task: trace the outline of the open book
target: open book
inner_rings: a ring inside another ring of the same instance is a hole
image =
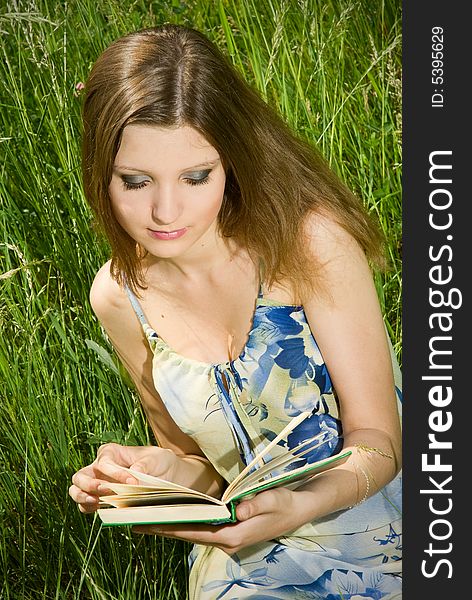
[[[222,497],[218,499],[198,491],[130,469],[126,469],[140,483],[132,484],[108,483],[108,487],[116,494],[101,497],[98,514],[105,525],[127,525],[194,522],[221,523],[236,521],[235,509],[238,502],[261,491],[284,485],[293,490],[318,474],[344,462],[351,453],[347,451],[313,462],[307,462],[307,455],[334,438],[334,435],[324,432],[305,440],[290,450],[286,449],[283,454],[270,459],[269,451],[295,429],[299,423],[312,414],[307,412],[295,417],[244,469],[226,489]],[[269,456],[266,462],[262,458]]]

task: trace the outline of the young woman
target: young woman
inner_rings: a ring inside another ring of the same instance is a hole
[[[342,446],[353,451],[348,461],[295,490],[271,489],[237,505],[237,523],[224,526],[186,525],[146,526],[134,530],[192,541],[190,592],[191,598],[401,598],[400,462],[401,438],[397,401],[400,394],[398,369],[384,327],[368,261],[381,263],[379,236],[359,203],[309,145],[299,140],[202,34],[184,27],[168,25],[127,35],[113,43],[98,59],[87,82],[84,109],[83,174],[86,195],[112,247],[112,258],[98,271],[91,290],[91,305],[135,384],[159,446],[148,447],[102,445],[95,461],[74,475],[70,493],[82,512],[94,512],[110,481],[132,481],[116,465],[132,467],[216,495],[293,417],[306,410],[313,412],[292,434],[296,443],[321,431],[335,432],[335,439],[319,452],[333,454]]]

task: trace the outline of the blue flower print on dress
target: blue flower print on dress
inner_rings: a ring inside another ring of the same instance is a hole
[[[309,360],[309,364],[313,371],[314,375],[313,380],[320,390],[321,394],[331,393],[332,389],[332,385],[327,368],[325,363],[320,364],[315,364],[313,360]],[[311,379],[309,371],[306,375]]]
[[[266,419],[268,415],[268,411],[267,407],[264,403],[260,403],[254,402],[251,398],[247,402],[243,403],[243,406],[245,411],[249,417],[254,417],[257,415],[260,421]]]
[[[276,343],[282,348],[282,352],[279,355],[275,357],[274,362],[281,368],[289,370],[290,377],[294,379],[302,376],[307,369],[309,362],[309,358],[305,354],[305,348],[303,339],[299,338],[289,338]]]
[[[243,353],[240,358],[245,358],[247,353],[252,353],[254,358],[254,350],[258,356],[264,351],[267,346],[271,346],[279,340],[284,339],[288,336],[295,336],[303,331],[303,325],[291,316],[298,308],[290,306],[258,306],[259,310],[255,314],[253,320],[253,325]]]
[[[278,555],[285,551],[285,547],[284,546],[280,544],[276,544],[267,555],[264,556],[263,559],[266,563],[278,563],[279,561]]]
[[[342,432],[338,399],[323,358],[302,306],[288,306],[262,296],[256,302],[253,324],[243,351],[234,360],[221,364],[208,364],[190,360],[172,351],[147,324],[143,314],[136,312],[150,343],[153,354],[153,380],[157,390],[178,427],[195,440],[204,454],[226,481],[233,481],[245,462],[240,456],[242,442],[257,451],[276,437],[294,416],[307,411],[310,415],[282,444],[292,448],[319,433],[332,434],[332,438],[301,460],[315,461],[334,454],[340,449]],[[189,558],[190,568],[189,597],[195,600],[242,600],[249,597],[253,600],[313,599],[318,600],[388,600],[401,597],[401,576],[401,550],[400,505],[401,479],[398,475],[395,480],[363,504],[350,510],[339,511],[278,539],[260,543],[231,556],[214,547],[196,545]],[[392,352],[392,361],[397,397],[401,398],[401,375]],[[285,448],[278,446],[270,451],[275,456],[282,456]]]
[[[378,538],[376,537],[372,538],[381,545],[392,544],[396,544],[394,548],[402,550],[401,541],[401,534],[397,534],[392,525],[390,523],[389,531],[388,535],[383,538]]]
[[[393,555],[391,547],[387,549],[390,551],[388,555],[384,552],[378,554],[377,557],[382,556],[382,563],[384,564],[390,561],[396,561],[401,560],[402,548],[402,534],[398,534],[395,530],[391,523],[390,525],[388,534],[384,538],[373,537],[373,540],[377,542],[381,546],[388,546],[393,545],[393,550],[399,552]],[[373,557],[369,557],[370,560]]]
[[[253,397],[258,398],[261,394],[273,368],[274,358],[280,351],[279,342],[284,340],[290,335],[298,335],[304,328],[298,321],[291,317],[294,307],[288,306],[277,307],[269,306],[260,306],[254,317],[253,326],[244,350],[240,357],[243,364],[248,362],[257,366],[255,370],[251,372],[251,379],[248,393]]]
[[[291,468],[297,468],[331,456],[340,452],[342,448],[341,429],[341,425],[339,421],[335,419],[330,415],[318,414],[314,413],[297,426],[288,436],[286,440],[280,440],[277,445],[292,450],[305,441],[313,437],[321,434],[321,444],[300,458],[300,462],[293,464]],[[262,433],[270,442],[275,438],[277,433],[263,428]]]
[[[260,544],[255,550],[247,549],[228,558],[225,564],[227,579],[215,578],[203,585],[202,592],[211,592],[204,596],[205,600],[236,600],[249,597],[253,600],[286,599],[349,600],[391,600],[392,597],[399,598],[402,577],[388,573],[383,573],[376,569],[362,569],[339,565],[333,568],[332,562],[342,562],[342,555],[337,549],[320,547],[320,552],[306,554],[301,551],[277,543],[269,547],[269,552],[264,552],[264,545]]]
[[[257,588],[269,586],[273,583],[273,579],[267,576],[267,568],[257,568],[247,573],[242,572],[240,563],[235,556],[235,560],[228,560],[226,567],[227,580],[218,580],[212,581],[202,587],[202,591],[209,591],[224,587],[216,597],[215,595],[215,600],[223,598],[230,590],[234,592],[233,588],[236,586],[236,590],[239,587],[247,589],[250,588]]]
[[[276,325],[278,330],[283,336],[292,335],[298,335],[303,330],[303,326],[296,320],[292,317],[292,313],[297,310],[297,307],[289,306],[282,306],[278,307],[267,307],[273,310],[266,311],[265,314],[267,320]]]
[[[295,380],[290,380],[287,385],[284,403],[284,410],[288,416],[293,417],[310,410],[317,413],[327,413],[331,412],[328,400],[329,398],[332,404],[336,402],[334,395],[331,388],[322,390],[315,381],[307,377],[307,371],[304,375]],[[320,368],[309,363],[309,368],[313,366],[314,370]]]
[[[326,437],[327,441],[304,456],[307,462],[311,463],[333,455],[339,452],[342,447],[342,440],[340,439],[341,431],[341,426],[340,422],[328,414],[313,414],[302,422],[291,432],[287,438],[287,445],[288,449],[292,449],[299,444],[312,437],[319,434],[324,434],[323,439]]]
[[[241,385],[247,392],[245,404],[249,416],[258,416],[260,421],[268,417],[268,405],[261,401],[267,385],[271,386],[277,381],[277,395],[285,393],[285,410],[287,416],[292,417],[308,410],[327,413],[332,412],[334,399],[331,381],[319,349],[310,331],[305,331],[306,335],[299,335],[307,328],[302,307],[286,306],[260,306],[254,317],[253,326],[243,353],[240,357]]]
[[[259,335],[251,335],[246,345],[245,352],[241,357],[241,361],[243,365],[247,363],[251,373],[250,379],[243,377],[242,380],[246,387],[248,394],[255,398],[259,398],[272,372],[274,358],[280,350],[276,342],[270,343]],[[274,332],[276,326],[271,326]]]
[[[377,572],[366,572],[341,569],[333,569],[327,571],[311,585],[301,587],[304,591],[306,588],[318,595],[312,597],[327,600],[380,600],[391,594],[392,590],[392,584],[395,585],[394,576]]]
[[[285,398],[284,405],[284,409],[287,415],[291,417],[295,417],[304,412],[312,411],[316,413],[320,411],[320,398],[319,390],[313,382],[300,379],[300,383],[294,381],[288,388]],[[320,412],[329,412],[324,410],[323,410]]]

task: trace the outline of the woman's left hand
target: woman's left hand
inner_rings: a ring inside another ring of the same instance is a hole
[[[139,526],[133,527],[133,532],[140,533],[155,534],[200,544],[218,547],[229,555],[233,554],[248,546],[276,538],[296,529],[301,524],[300,517],[300,511],[296,508],[297,493],[282,487],[262,492],[251,499],[242,501],[236,508],[237,523],[222,526],[189,524],[155,525]]]

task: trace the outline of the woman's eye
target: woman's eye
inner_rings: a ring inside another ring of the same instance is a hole
[[[138,190],[143,188],[147,185],[148,181],[149,180],[138,180],[140,179],[135,180],[126,178],[122,178],[122,180],[123,186],[125,190]]]
[[[209,179],[210,170],[201,173],[190,176],[185,177],[185,179],[186,183],[193,186],[196,185],[201,185],[209,182],[210,178]]]
[[[126,176],[121,178],[123,187],[126,190],[138,190],[143,188],[149,183],[149,179],[141,179],[137,177]],[[201,185],[209,182],[210,178],[209,177],[211,170],[205,170],[207,171],[198,172],[190,174],[184,178],[185,183],[193,186],[197,185]]]

